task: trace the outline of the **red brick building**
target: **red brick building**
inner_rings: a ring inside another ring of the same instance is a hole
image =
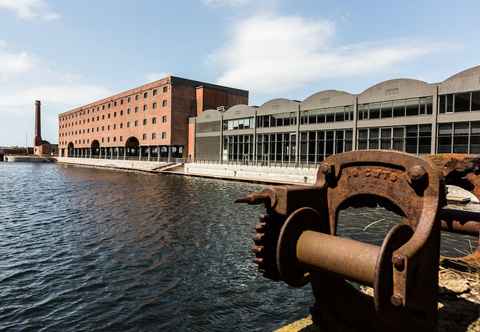
[[[59,156],[82,157],[123,158],[187,158],[188,142],[188,119],[201,114],[205,110],[223,106],[228,107],[238,104],[248,104],[248,91],[180,78],[171,76],[165,78],[74,109],[59,115]]]

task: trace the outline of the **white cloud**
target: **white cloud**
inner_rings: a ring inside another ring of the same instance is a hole
[[[17,17],[24,20],[41,19],[48,21],[59,19],[60,15],[52,10],[51,10],[49,6],[45,0],[0,0],[0,9],[9,10],[14,12]]]
[[[221,73],[217,83],[251,89],[257,93],[278,94],[323,79],[353,76],[370,73],[377,73],[399,63],[419,57],[435,50],[439,46],[411,42],[397,41],[378,44],[374,43],[350,45],[339,47],[331,47],[335,34],[335,24],[326,20],[312,20],[297,16],[269,15],[258,15],[236,22],[225,46],[213,53],[210,58],[219,68]]]
[[[43,105],[42,117],[43,117],[43,138],[55,143],[58,139],[58,125],[57,118],[59,113],[67,111],[72,108],[111,95],[112,90],[97,84],[85,83],[84,78],[76,73],[63,72],[40,57],[32,55],[25,51],[11,51],[7,46],[6,42],[0,40],[0,145],[17,145],[25,144],[25,135],[33,135],[33,106],[36,99],[41,100]]]
[[[234,7],[238,6],[242,6],[252,2],[251,0],[203,0],[204,3],[209,6],[218,7],[223,7],[230,6]]]
[[[9,78],[13,75],[27,72],[34,67],[34,61],[33,57],[26,52],[14,52],[6,49],[7,43],[4,41],[0,40],[0,82],[5,80]]]
[[[20,89],[11,94],[4,96],[0,99],[0,108],[5,106],[5,109],[31,105],[33,101],[38,99],[50,104],[59,104],[68,107],[72,107],[105,97],[112,94],[110,90],[104,87],[92,85],[78,84],[58,85],[53,84],[49,85],[40,85],[24,89]]]

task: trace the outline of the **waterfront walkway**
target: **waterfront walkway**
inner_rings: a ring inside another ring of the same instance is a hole
[[[264,183],[273,184],[286,184],[309,185],[314,184],[316,180],[317,168],[312,166],[276,165],[255,165],[196,162],[184,163],[180,160],[170,162],[166,161],[157,161],[110,159],[84,158],[58,157],[57,162],[64,164],[118,170],[123,170],[180,175],[185,176],[203,177],[239,181]]]

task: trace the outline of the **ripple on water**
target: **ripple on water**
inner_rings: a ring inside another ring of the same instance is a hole
[[[269,282],[257,274],[250,251],[254,223],[262,208],[232,204],[235,199],[262,186],[213,180],[193,179],[171,176],[156,176],[49,165],[17,164],[0,163],[0,233],[0,279],[1,285],[0,330],[73,331],[109,330],[114,331],[260,331],[271,330],[286,322],[305,315],[313,300],[309,288],[291,289],[282,284]],[[379,209],[345,211],[341,221],[341,234],[378,243],[387,229],[399,220]],[[467,246],[465,239],[448,236],[445,241],[461,250]],[[387,221],[371,224],[365,232],[365,226],[382,218]]]

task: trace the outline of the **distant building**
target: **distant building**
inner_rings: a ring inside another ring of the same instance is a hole
[[[335,90],[320,91],[301,101],[282,99],[271,100],[258,107],[237,104],[223,112],[213,108],[189,120],[189,155],[198,160],[275,163],[319,163],[332,154],[359,149],[391,149],[419,155],[434,153],[465,153],[480,154],[480,65],[454,75],[440,83],[429,83],[413,79],[394,79],[379,83],[358,94]]]
[[[188,144],[188,119],[202,114],[205,109],[214,108],[221,106],[228,107],[241,103],[248,103],[248,91],[231,88],[172,76],[159,80],[85,105],[59,115],[59,148],[60,156],[96,157],[143,156],[181,158],[187,157],[186,153]]]
[[[35,126],[34,149],[34,154],[38,156],[52,155],[55,149],[52,146],[48,141],[42,140],[41,131],[41,103],[38,99],[35,103]],[[58,152],[58,147],[56,149]]]

